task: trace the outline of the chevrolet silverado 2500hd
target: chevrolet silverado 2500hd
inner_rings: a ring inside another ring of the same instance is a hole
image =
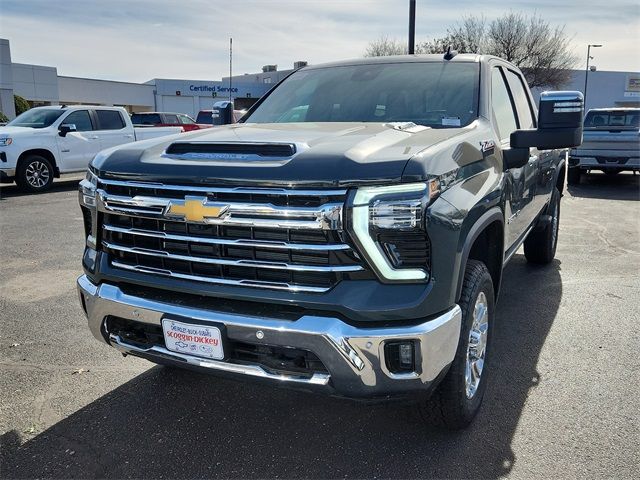
[[[67,173],[86,170],[89,163],[100,150],[131,142],[179,133],[184,130],[180,127],[170,127],[154,129],[144,128],[134,128],[125,109],[121,107],[79,106],[52,106],[50,107],[38,107],[28,110],[0,129],[0,182],[5,183],[14,181],[24,190],[32,192],[41,192],[51,187],[54,177],[59,177],[61,173]]]
[[[490,372],[496,301],[505,264],[523,243],[527,260],[539,264],[550,263],[555,254],[566,165],[564,148],[580,145],[582,133],[582,95],[578,92],[543,92],[538,115],[521,71],[499,58],[475,55],[386,57],[306,67],[291,74],[249,110],[240,123],[168,139],[110,149],[97,155],[78,193],[85,222],[84,274],[78,280],[80,300],[95,337],[127,354],[163,363],[361,399],[411,398],[433,419],[454,428],[469,424],[480,406]]]

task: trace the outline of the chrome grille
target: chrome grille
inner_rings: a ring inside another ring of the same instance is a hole
[[[192,187],[106,180],[99,180],[98,205],[102,225],[100,242],[113,268],[212,284],[245,286],[314,293],[325,292],[343,278],[363,278],[371,275],[351,247],[343,229],[342,216],[346,190],[295,190],[281,189]],[[224,214],[217,217],[204,217],[197,221],[188,221],[168,215],[171,204],[195,195],[205,203],[225,204]]]

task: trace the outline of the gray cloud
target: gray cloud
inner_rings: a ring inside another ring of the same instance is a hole
[[[3,37],[11,39],[14,61],[57,66],[60,74],[135,81],[145,81],[154,77],[216,79],[228,74],[228,37],[234,37],[234,73],[255,72],[265,63],[277,63],[282,68],[290,67],[294,60],[307,60],[314,63],[361,56],[368,42],[382,35],[403,39],[406,34],[407,0],[237,0],[233,1],[203,0],[182,1],[156,0],[129,1],[125,0],[96,1],[0,0],[0,25]],[[560,4],[551,0],[517,1],[509,3],[509,9],[531,13],[536,12],[552,22],[566,25],[567,33],[572,36],[576,54],[584,57],[587,43],[603,43],[605,47],[596,51],[594,63],[602,70],[640,70],[639,34],[640,8],[635,0],[611,0],[590,5],[574,0]],[[464,0],[455,3],[418,0],[417,35],[419,40],[439,36],[463,14],[482,12],[488,19],[505,12],[504,2],[493,0],[481,3]]]

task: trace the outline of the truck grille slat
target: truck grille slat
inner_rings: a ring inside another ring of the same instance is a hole
[[[360,265],[317,266],[312,265],[280,263],[254,260],[231,260],[218,258],[200,257],[170,253],[166,251],[154,250],[141,247],[127,247],[103,241],[102,244],[106,249],[115,251],[131,253],[141,255],[146,255],[173,260],[231,266],[243,267],[247,266],[250,267],[307,272],[351,272],[363,270]]]
[[[373,274],[363,263],[351,246],[342,224],[342,213],[346,194],[344,190],[301,191],[280,189],[195,187],[99,180],[97,205],[100,213],[100,244],[112,267],[142,274],[220,285],[262,288],[308,293],[325,293],[341,280],[348,279],[372,278]],[[195,197],[197,211],[215,211],[212,218],[201,215],[194,218],[192,214],[175,215],[175,210],[184,213],[187,199],[192,202]],[[179,209],[172,209],[170,205],[179,205]]]
[[[352,247],[346,244],[309,244],[280,242],[273,240],[249,240],[240,238],[236,239],[228,239],[175,234],[164,232],[160,232],[131,228],[123,228],[111,225],[105,224],[104,228],[106,231],[171,240],[217,245],[256,247],[271,249],[323,251],[344,250],[348,250]]]

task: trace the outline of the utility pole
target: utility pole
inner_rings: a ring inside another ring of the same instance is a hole
[[[409,54],[415,54],[415,26],[416,4],[416,0],[410,0],[409,11],[409,28],[408,51]]]
[[[585,75],[585,80],[583,96],[584,108],[586,112],[587,108],[587,93],[588,79],[590,59],[593,59],[590,55],[590,50],[592,47],[595,48],[602,47],[602,45],[600,44],[589,44],[588,46],[586,66]]]
[[[229,51],[229,100],[231,103],[232,99],[232,37],[230,37],[230,41],[229,46],[230,44]]]

